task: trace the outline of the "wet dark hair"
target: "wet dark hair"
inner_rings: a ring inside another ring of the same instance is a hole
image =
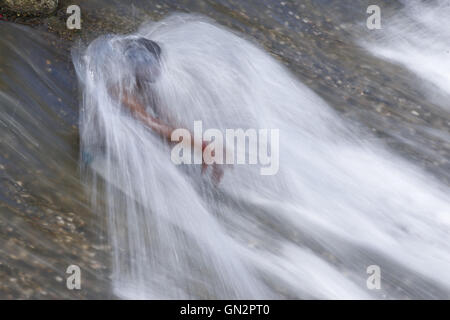
[[[155,82],[160,73],[160,64],[161,48],[156,42],[142,37],[137,38],[130,38],[124,39],[124,54],[128,64],[132,68],[135,75],[137,83],[141,84],[145,82]]]

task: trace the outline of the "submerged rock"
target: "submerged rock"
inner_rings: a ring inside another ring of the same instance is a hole
[[[44,14],[49,14],[55,11],[58,5],[58,0],[0,0],[0,4],[2,4],[12,11],[23,14],[37,15]]]

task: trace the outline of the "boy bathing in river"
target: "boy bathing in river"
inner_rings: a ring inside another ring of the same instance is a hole
[[[150,97],[150,107],[155,111],[155,100],[152,92],[147,91],[152,89],[147,84],[156,82],[161,72],[160,60],[161,50],[158,44],[153,41],[141,37],[139,38],[124,39],[124,54],[128,65],[132,68],[131,72],[135,77],[134,81],[137,94],[121,89],[116,86],[110,87],[110,92],[112,96],[120,100],[121,104],[127,108],[135,118],[139,120],[146,126],[169,142],[172,142],[171,137],[174,130],[174,124],[165,123],[159,119],[150,115],[146,110],[143,97]],[[212,175],[213,179],[216,183],[220,182],[223,175],[223,170],[215,162],[212,166]],[[204,173],[207,167],[204,157],[203,151],[207,145],[205,142],[199,144],[192,140],[192,147],[198,150],[202,150],[203,163],[202,166],[202,173]]]

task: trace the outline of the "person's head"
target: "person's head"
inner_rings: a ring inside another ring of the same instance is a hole
[[[154,41],[141,37],[137,38],[128,38],[124,39],[124,54],[128,64],[136,78],[137,85],[141,87],[144,83],[152,83],[156,81],[160,74],[161,70],[160,60],[161,50],[160,46]]]

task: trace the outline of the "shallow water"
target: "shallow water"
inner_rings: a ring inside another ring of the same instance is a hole
[[[0,297],[71,298],[111,297],[138,298],[449,298],[450,279],[446,272],[449,266],[448,129],[449,115],[444,103],[445,92],[429,76],[429,69],[414,70],[407,62],[379,56],[375,48],[391,48],[392,38],[409,36],[396,30],[401,23],[383,24],[390,33],[370,34],[363,30],[366,1],[355,1],[353,6],[327,1],[257,2],[164,1],[160,7],[144,1],[136,1],[133,8],[117,1],[101,10],[101,1],[80,2],[85,10],[86,27],[81,34],[90,40],[102,32],[134,29],[141,20],[159,19],[174,10],[201,12],[240,33],[239,37],[196,18],[185,23],[170,21],[141,28],[142,33],[164,44],[166,70],[157,90],[168,114],[188,128],[195,119],[202,119],[206,128],[263,127],[280,129],[280,172],[275,177],[262,177],[255,166],[238,166],[226,170],[221,184],[215,187],[208,175],[201,176],[199,167],[175,167],[169,160],[170,149],[133,119],[117,112],[103,97],[101,89],[104,78],[92,85],[90,95],[101,103],[88,112],[99,115],[106,125],[100,128],[86,126],[80,138],[103,146],[100,156],[108,155],[97,180],[100,193],[96,197],[79,171],[78,116],[80,101],[69,51],[70,44],[31,29],[1,23],[2,32],[11,36],[0,39],[1,56],[0,102],[2,173],[0,233],[1,239]],[[81,293],[65,289],[66,267],[77,263],[88,278]],[[382,273],[382,290],[366,289],[367,265],[380,265]],[[382,3],[393,22],[402,5]],[[377,39],[379,46],[366,46],[370,39]],[[120,14],[123,19],[114,20],[108,13]],[[241,37],[264,46],[260,49]],[[424,86],[419,76],[431,82]],[[104,189],[103,178],[111,182]]]
[[[108,287],[105,270],[109,269],[100,238],[102,229],[96,216],[91,210],[80,179],[78,163],[78,136],[76,127],[78,120],[75,79],[67,53],[60,41],[51,36],[17,25],[0,23],[1,32],[5,35],[0,41],[1,54],[0,95],[0,170],[1,183],[0,194],[1,203],[0,228],[1,245],[0,276],[0,298],[73,298],[86,296],[78,292],[70,291],[65,287],[66,269],[71,264],[79,264],[85,270],[87,297],[96,297]]]
[[[450,13],[450,4],[446,1],[423,2],[419,1],[405,1],[405,6],[385,22],[385,32],[378,36],[377,40],[365,45],[373,54],[402,65],[409,69],[425,81],[421,84],[421,88],[426,95],[448,111],[449,107],[446,101],[450,92],[449,82],[450,66],[450,49],[449,32],[450,22],[448,18]]]

